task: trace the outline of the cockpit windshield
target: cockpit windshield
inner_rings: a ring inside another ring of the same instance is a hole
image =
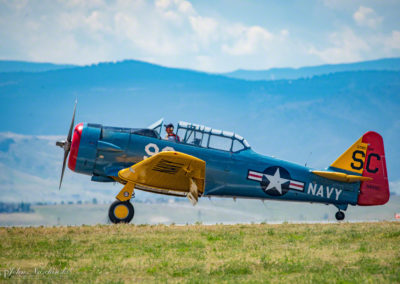
[[[224,131],[219,130],[210,128],[205,126],[181,121],[178,124],[177,130],[177,134],[180,138],[182,143],[188,144],[200,147],[215,149],[220,150],[234,152],[238,152],[251,147],[246,140],[242,137],[232,132]]]
[[[164,119],[162,118],[160,119],[149,126],[146,128],[153,130],[160,135],[161,134],[162,126],[164,122]]]

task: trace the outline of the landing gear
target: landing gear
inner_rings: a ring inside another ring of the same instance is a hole
[[[134,195],[133,191],[136,184],[129,182],[125,184],[125,185],[116,197],[117,200],[112,203],[109,209],[109,218],[111,222],[115,224],[118,223],[129,223],[134,216],[134,208],[130,201],[130,200]]]
[[[344,212],[340,211],[338,211],[335,215],[336,219],[339,221],[340,221],[344,220],[345,216]]]
[[[132,219],[134,216],[134,208],[130,201],[125,201],[115,200],[111,205],[109,209],[109,218],[111,222],[115,224],[118,223],[129,223]]]

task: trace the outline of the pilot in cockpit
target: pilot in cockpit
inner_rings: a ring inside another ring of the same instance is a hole
[[[165,125],[167,134],[166,133],[165,139],[171,141],[176,142],[180,142],[180,140],[179,136],[174,133],[174,127],[172,123]]]

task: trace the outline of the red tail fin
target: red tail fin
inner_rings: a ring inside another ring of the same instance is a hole
[[[388,201],[390,196],[389,189],[386,165],[383,138],[377,133],[371,131],[364,134],[362,138],[362,142],[368,144],[365,161],[363,167],[363,171],[362,176],[373,178],[369,181],[365,181],[361,183],[360,192],[358,199],[358,205],[383,205]]]

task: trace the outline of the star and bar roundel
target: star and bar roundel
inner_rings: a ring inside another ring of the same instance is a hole
[[[249,169],[247,179],[260,182],[261,187],[266,194],[273,196],[281,196],[287,193],[290,189],[298,191],[304,191],[304,184],[303,182],[291,179],[290,173],[284,168],[279,166],[272,166],[267,168],[262,172],[254,171]]]

